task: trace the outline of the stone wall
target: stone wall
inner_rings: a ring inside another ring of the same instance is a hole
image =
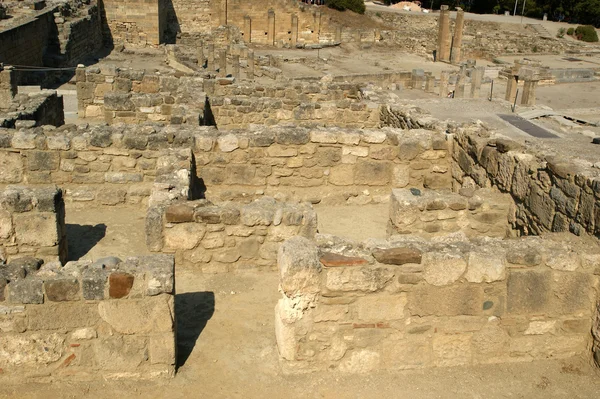
[[[53,17],[53,10],[46,9],[36,15],[31,17],[27,22],[23,21],[18,25],[4,29],[0,31],[0,62],[11,65],[44,66],[43,59],[49,40],[52,36],[56,36],[56,28]]]
[[[128,45],[141,46],[152,45],[157,46],[162,42],[166,29],[165,22],[165,18],[167,7],[167,1],[163,0],[151,0],[147,1],[139,0],[102,0],[102,6],[105,14],[104,17],[112,39],[116,43],[123,43]]]
[[[511,194],[516,205],[516,217],[515,226],[525,234],[538,234],[550,231],[556,232],[569,231],[578,235],[586,233],[597,235],[600,231],[600,186],[598,182],[598,174],[591,166],[575,165],[573,161],[558,157],[545,156],[508,139],[494,137],[482,127],[475,126],[468,128],[457,128],[453,153],[454,160],[452,173],[456,188],[463,186],[493,187]]]
[[[412,237],[390,241],[372,240],[355,244],[332,236],[317,236],[317,244],[299,236],[286,241],[279,249],[278,258],[281,298],[276,307],[276,338],[284,370],[290,372],[338,370],[342,372],[357,373],[374,371],[530,361],[539,359],[589,356],[592,321],[598,298],[598,251],[570,235],[533,237],[505,240],[487,238],[470,242],[459,236],[429,242]]]
[[[443,192],[427,190],[392,189],[388,234],[416,235],[427,238],[461,231],[468,237],[488,236],[502,238],[512,236],[511,223],[514,219],[514,205],[509,194],[501,194],[490,189],[462,189],[459,193]]]
[[[46,261],[67,261],[67,247],[65,225],[65,212],[62,191],[55,188],[33,188],[21,186],[10,186],[0,192],[0,261],[10,261],[18,257],[31,256]],[[0,291],[4,288],[0,277]]]
[[[124,69],[108,65],[101,68],[97,67],[77,68],[77,87],[78,109],[79,115],[86,118],[103,118],[108,124],[121,123],[133,124],[148,121],[169,124],[176,124],[187,123],[195,125],[203,124],[206,97],[203,93],[203,78],[188,76],[178,77],[151,73],[141,70]]]
[[[194,170],[191,148],[194,139],[192,135],[171,133],[171,144],[167,132],[158,131],[152,127],[141,127],[139,131],[132,131],[124,127],[113,129],[99,126],[91,128],[84,125],[77,128],[70,125],[62,130],[43,129],[4,130],[0,131],[0,187],[7,184],[56,184],[63,188],[66,200],[88,206],[92,204],[99,205],[139,204],[148,202],[156,177],[173,168],[185,169],[189,173]],[[171,149],[172,144],[177,148]]]
[[[251,125],[289,125],[309,127],[314,126],[357,128],[374,128],[379,127],[379,105],[374,103],[354,102],[346,99],[334,102],[305,103],[298,100],[283,98],[256,98],[244,96],[234,97],[215,97],[210,99],[211,110],[216,124],[220,130],[225,130],[245,128]]]
[[[207,188],[207,198],[224,200],[250,198],[258,193],[269,195],[293,194],[293,198],[316,202],[322,201],[345,202],[386,202],[389,198],[389,189],[395,187],[427,187],[435,189],[450,188],[451,184],[449,152],[444,134],[431,131],[390,129],[376,130],[359,130],[334,128],[306,129],[294,127],[274,127],[240,131],[223,132],[213,135],[197,136],[194,150],[197,171]]]
[[[311,205],[306,203],[299,204],[279,202],[269,197],[264,197],[249,204],[227,203],[216,205],[205,200],[193,201],[171,201],[167,204],[162,204],[148,210],[149,217],[154,218],[156,213],[163,213],[159,223],[147,223],[147,244],[152,251],[174,253],[177,265],[197,266],[203,273],[214,273],[250,270],[276,270],[276,256],[280,243],[286,239],[298,235],[314,238],[317,227],[316,214]]]
[[[3,371],[0,380],[11,381],[59,379],[78,380],[149,379],[173,376],[175,369],[175,352],[174,265],[172,257],[167,255],[131,257],[123,261],[114,257],[100,259],[94,262],[89,261],[69,262],[63,267],[54,261],[40,266],[40,262],[32,258],[18,259],[0,267],[0,366]]]
[[[60,47],[60,51],[64,58],[60,65],[65,65],[76,66],[78,61],[83,60],[96,53],[103,47],[102,24],[100,13],[97,4],[93,4],[80,11],[83,15],[69,20],[62,18],[55,18],[55,22],[59,33]]]
[[[9,106],[0,113],[0,127],[7,128],[13,128],[21,122],[25,122],[30,126],[40,126],[45,125],[60,126],[64,124],[64,108],[63,97],[58,95],[56,91],[52,90],[42,90],[41,92],[25,94],[17,94],[11,103],[5,104]]]
[[[171,9],[168,9],[167,16],[168,30],[172,33],[209,33],[211,29],[219,26],[219,2],[212,0],[171,0]]]

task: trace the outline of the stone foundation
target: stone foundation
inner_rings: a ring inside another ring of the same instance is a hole
[[[57,262],[46,263],[40,268],[40,262],[30,258],[14,260],[6,265],[0,265],[0,365],[3,371],[0,380],[21,381],[50,381],[56,379],[83,380],[106,379],[150,379],[173,376],[175,365],[174,263],[172,257],[164,255],[127,258],[123,261],[113,257],[91,261],[69,262],[63,267]]]
[[[279,248],[278,261],[282,296],[276,307],[276,337],[282,364],[287,372],[338,370],[349,373],[495,363],[504,363],[588,355],[592,338],[590,331],[598,297],[598,251],[570,236],[529,237],[505,240],[490,238],[467,241],[459,235],[431,241],[411,237],[353,243],[332,236],[317,236],[317,243],[301,237],[290,238]]]
[[[62,191],[56,188],[34,188],[19,186],[10,186],[0,192],[0,261],[8,261],[26,256],[30,256],[46,261],[58,261],[65,262],[67,258],[67,248],[65,224],[65,212]]]

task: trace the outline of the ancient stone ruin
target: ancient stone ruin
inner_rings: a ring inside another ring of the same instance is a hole
[[[13,384],[17,395],[29,383],[90,383],[118,380],[126,387],[146,379],[139,392],[162,395],[166,377],[198,391],[193,373],[180,377],[189,368],[216,380],[240,370],[244,382],[254,370],[263,379],[281,383],[311,372],[330,382],[340,374],[401,375],[401,370],[462,366],[473,370],[498,365],[584,360],[588,376],[600,362],[600,169],[596,144],[600,141],[600,122],[592,119],[600,104],[583,102],[577,95],[562,102],[587,105],[550,109],[549,90],[597,85],[598,67],[564,67],[566,52],[577,51],[581,60],[598,60],[598,48],[550,37],[512,22],[481,20],[460,9],[415,14],[369,3],[365,16],[291,0],[248,2],[233,0],[6,2],[0,20],[0,384]],[[217,358],[219,350],[238,351],[244,360]],[[219,338],[204,343],[212,329]],[[189,364],[202,363],[202,373]]]

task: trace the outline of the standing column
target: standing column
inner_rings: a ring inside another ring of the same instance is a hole
[[[244,37],[244,41],[247,43],[251,43],[252,40],[251,35],[251,18],[249,15],[245,15],[244,18],[244,32],[243,30]]]
[[[461,51],[463,34],[464,26],[464,11],[461,9],[459,9],[456,16],[455,25],[454,35],[452,43],[451,60],[451,64],[457,64],[461,62]]]
[[[448,90],[449,72],[447,71],[442,71],[440,79],[439,93],[439,97],[446,98],[448,94]]]
[[[8,105],[11,104],[14,98],[17,94],[18,90],[16,79],[12,66],[7,66],[5,67],[0,64],[0,108],[8,108]],[[78,79],[83,73],[83,81],[85,81],[85,69],[81,68],[82,72],[79,72],[79,67],[76,74]]]
[[[224,26],[228,24],[227,7],[227,1],[229,0],[221,0],[220,5],[220,10],[219,14],[220,20],[220,25]]]
[[[321,12],[319,9],[315,14],[315,19],[314,38],[315,36],[314,42],[317,44],[321,43],[320,42],[320,38],[321,18]]]
[[[524,82],[523,92],[521,101],[521,105],[526,106],[534,106],[536,102],[535,95],[535,91],[539,80],[526,78]]]
[[[267,39],[268,45],[274,45],[275,43],[275,14],[274,10],[270,9],[268,12],[268,26]]]
[[[426,76],[425,91],[429,93],[433,93],[434,91],[435,81],[435,77],[432,75],[428,75]]]
[[[507,85],[506,93],[505,96],[505,100],[510,102],[513,103],[515,99],[517,90],[518,82],[518,75],[511,75],[508,80]]]
[[[484,73],[484,68],[478,67],[480,68],[476,68],[472,71],[471,80],[471,98],[479,98],[482,81]]]
[[[247,59],[248,66],[247,75],[247,79],[252,80],[254,79],[254,51],[249,49],[248,54],[248,61]]]
[[[226,49],[222,49],[221,51],[220,49],[219,66],[219,72],[218,76],[221,77],[225,77],[227,73],[226,69],[227,57],[227,53]]]
[[[458,76],[457,82],[456,82],[454,94],[454,98],[464,98],[465,96],[465,75],[461,72]]]
[[[291,46],[295,48],[298,42],[298,17],[296,14],[292,14],[291,21]]]
[[[438,44],[437,48],[436,61],[450,62],[450,40],[449,17],[449,9],[447,5],[442,5],[441,8],[439,19]]]
[[[341,43],[342,39],[342,28],[341,26],[337,26],[336,28],[335,35],[335,42],[337,43]]]
[[[236,54],[232,56],[232,67],[233,73],[232,71],[233,77],[237,80],[241,79],[240,78],[240,56]]]
[[[201,41],[197,50],[197,58],[198,66],[202,68],[203,68],[205,63],[204,48],[204,43],[205,42]]]
[[[413,69],[412,72],[411,82],[411,86],[412,88],[421,90],[422,89],[422,85],[424,74],[424,70],[420,69]]]

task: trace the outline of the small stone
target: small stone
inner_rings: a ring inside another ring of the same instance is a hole
[[[104,291],[106,283],[106,274],[100,269],[88,269],[82,278],[82,287],[83,295],[84,299],[89,300],[104,300]]]
[[[43,281],[39,279],[27,278],[29,279],[22,279],[13,281],[8,285],[9,299],[11,303],[32,304],[42,304],[44,299],[42,287],[43,285]]]
[[[114,272],[109,277],[109,294],[110,298],[122,298],[128,295],[133,285],[134,280],[134,276],[130,274],[122,272]]]
[[[592,143],[595,144],[600,144],[600,137],[595,137],[594,139],[593,137]]]
[[[420,190],[416,188],[411,188],[409,189],[412,195],[416,196],[420,196],[421,194],[421,190]]]
[[[9,267],[13,267],[17,269],[24,269],[27,275],[32,274],[38,271],[43,263],[43,260],[30,257],[25,257],[21,258],[15,259],[9,263]]]
[[[368,262],[366,259],[358,257],[351,257],[333,253],[325,253],[320,257],[320,262],[326,267],[354,266],[367,264]]]
[[[413,263],[420,264],[422,260],[422,254],[420,250],[406,247],[396,247],[398,248],[381,249],[377,249],[373,250],[373,255],[378,262],[386,264],[401,265],[408,263]]]

